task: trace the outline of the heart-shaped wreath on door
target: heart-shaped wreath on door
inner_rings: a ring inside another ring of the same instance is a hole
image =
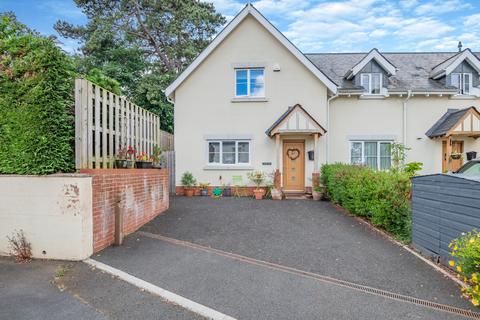
[[[294,149],[288,149],[287,151],[287,155],[292,161],[297,159],[300,155],[300,150],[296,148]]]

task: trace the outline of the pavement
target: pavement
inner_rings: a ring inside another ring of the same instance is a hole
[[[329,203],[300,200],[277,201],[228,198],[223,199],[174,197],[169,210],[126,238],[123,246],[107,248],[91,258],[236,319],[467,319],[462,316],[448,311],[449,306],[475,311],[470,303],[460,297],[460,291],[454,283],[413,255],[351,217],[344,214]],[[0,319],[202,319],[198,315],[144,291],[117,278],[81,263],[39,262],[23,265],[15,264],[10,260],[0,258]],[[440,310],[411,302],[416,298],[448,306]],[[64,275],[52,281],[60,268],[67,270]],[[358,285],[369,286],[370,293],[360,290]],[[389,295],[381,294],[379,290],[387,290]]]
[[[23,264],[17,264],[11,258],[0,257],[0,319],[24,320],[39,319],[57,320],[71,319],[94,320],[117,319],[161,319],[184,320],[196,320],[205,319],[178,306],[173,305],[122,281],[92,268],[81,262],[44,261],[38,260]]]

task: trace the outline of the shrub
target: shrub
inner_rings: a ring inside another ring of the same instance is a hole
[[[65,172],[74,171],[74,160],[73,89],[74,79],[73,64],[70,58],[56,46],[53,40],[38,35],[30,31],[10,17],[0,15],[0,173],[15,174],[48,174],[61,171]]]
[[[259,187],[265,182],[266,176],[264,172],[260,171],[253,171],[247,173],[247,176],[251,182],[255,184],[257,190],[261,188]]]
[[[452,250],[451,254],[455,261],[453,260],[449,261],[450,266],[455,268],[455,269],[460,275],[462,279],[469,287],[462,289],[464,295],[468,297],[475,306],[479,306],[480,302],[480,283],[479,279],[480,275],[480,233],[475,230],[466,234],[465,234],[451,242],[449,246]]]
[[[195,186],[197,182],[192,173],[187,171],[182,175],[181,182],[184,187],[191,187]]]
[[[8,243],[11,251],[10,252],[11,256],[15,257],[15,260],[20,263],[29,262],[32,257],[32,250],[30,242],[28,242],[22,229],[18,231],[15,231],[11,237],[7,236]]]
[[[327,189],[328,194],[332,202],[336,203],[348,210],[352,214],[368,218],[373,224],[382,228],[389,232],[402,241],[409,241],[411,234],[411,218],[410,199],[411,183],[408,174],[395,172],[377,171],[364,167],[337,163],[337,164],[326,165],[322,166],[322,173],[321,177],[322,183]]]

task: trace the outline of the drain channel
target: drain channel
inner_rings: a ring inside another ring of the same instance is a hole
[[[267,268],[328,283],[347,288],[395,300],[409,303],[437,310],[474,319],[480,319],[480,313],[456,307],[421,299],[367,286],[354,283],[302,270],[248,257],[208,247],[185,241],[167,237],[160,235],[142,231],[138,231],[137,234],[147,237],[186,247],[203,251],[230,258],[232,259]]]

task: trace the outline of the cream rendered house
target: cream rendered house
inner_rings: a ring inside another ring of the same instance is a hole
[[[312,177],[317,175],[322,164],[338,162],[362,164],[381,170],[390,168],[389,144],[393,142],[403,143],[410,148],[407,161],[424,162],[423,173],[433,173],[458,167],[462,160],[450,160],[450,153],[456,152],[480,151],[480,113],[480,59],[468,49],[449,53],[380,53],[376,48],[367,53],[303,54],[261,14],[250,3],[239,13],[179,77],[166,90],[166,95],[175,105],[176,184],[180,185],[181,175],[186,171],[192,172],[198,181],[207,182],[214,186],[231,183],[240,176],[247,183],[246,173],[253,170],[277,173],[277,184],[285,192],[305,192],[312,186]]]

